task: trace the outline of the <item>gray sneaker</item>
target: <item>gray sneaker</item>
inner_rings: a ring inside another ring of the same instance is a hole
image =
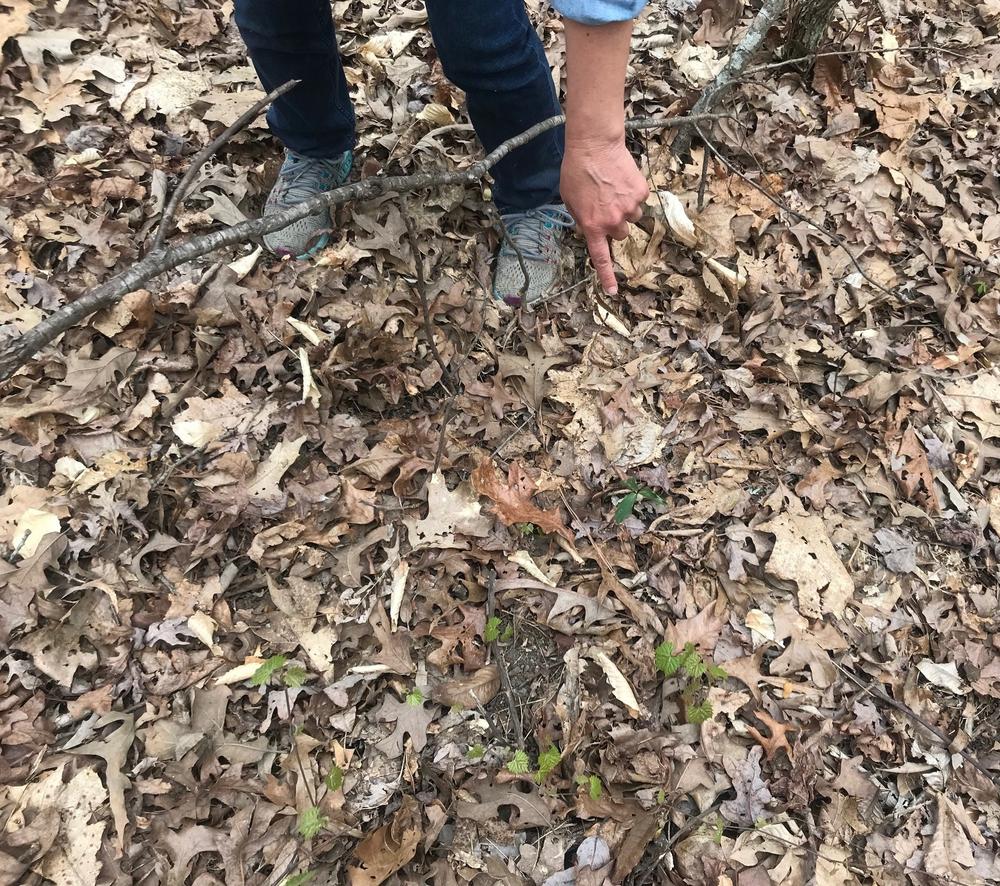
[[[528,283],[523,300],[524,306],[529,308],[545,299],[550,294],[559,274],[563,259],[562,235],[566,229],[573,227],[574,220],[563,204],[547,204],[524,212],[506,213],[501,216],[510,241],[520,249],[528,274]],[[505,238],[497,255],[493,289],[494,297],[514,307],[522,304],[521,292],[524,285],[524,276],[516,252]]]
[[[338,187],[346,182],[352,166],[352,153],[348,151],[338,157],[330,159],[307,158],[286,150],[286,156],[266,203],[265,213],[284,209],[297,204],[317,194]],[[297,221],[287,227],[265,235],[263,244],[278,257],[291,256],[302,259],[312,256],[327,245],[332,227],[330,211],[325,209]]]

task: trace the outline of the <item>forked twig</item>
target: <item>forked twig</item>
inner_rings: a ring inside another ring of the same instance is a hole
[[[564,115],[557,115],[539,123],[501,144],[484,158],[459,171],[417,174],[404,176],[376,176],[322,193],[285,209],[188,239],[174,246],[165,246],[153,251],[130,267],[56,311],[0,351],[0,381],[8,379],[34,354],[90,315],[119,301],[123,296],[163,273],[223,247],[249,242],[262,235],[276,231],[325,208],[355,200],[367,200],[394,193],[401,194],[438,186],[471,185],[481,180],[492,167],[512,151],[565,122]],[[671,128],[690,122],[720,119],[726,115],[645,118],[626,122],[626,129]]]
[[[258,116],[265,108],[299,84],[300,80],[292,79],[283,84],[258,101],[194,157],[189,168],[174,191],[164,211],[150,251],[154,252],[162,247],[164,240],[168,235],[179,206],[188,194],[195,178],[204,163]]]

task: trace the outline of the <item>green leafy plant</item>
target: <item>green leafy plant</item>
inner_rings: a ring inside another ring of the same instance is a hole
[[[502,622],[499,616],[493,615],[488,620],[485,626],[483,636],[485,643],[491,643],[496,642],[500,636]]]
[[[329,825],[329,818],[323,814],[317,806],[310,806],[299,815],[298,822],[298,832],[301,837],[306,840],[311,840]]]
[[[539,534],[540,530],[534,523],[529,522],[515,523],[515,527],[522,536],[527,537],[533,536]]]
[[[468,748],[467,755],[470,760],[481,760],[485,755],[486,751],[484,747],[480,742]]]
[[[262,687],[268,686],[275,679],[280,678],[280,684],[287,688],[300,688],[308,678],[308,672],[300,665],[288,663],[286,656],[279,654],[270,657],[260,665],[250,679],[250,683],[255,686]]]
[[[672,643],[664,641],[656,649],[654,655],[655,668],[669,678],[681,673],[686,678],[681,694],[686,723],[699,724],[712,720],[714,713],[711,703],[706,697],[708,688],[715,682],[726,679],[728,675],[724,669],[703,659],[693,643],[687,643],[682,650],[675,650]]]
[[[506,765],[507,770],[513,774],[527,774],[530,770],[530,760],[527,753],[523,750],[518,750],[513,755]]]
[[[345,774],[343,769],[340,766],[334,765],[327,774],[324,780],[327,788],[330,792],[335,792],[339,790],[343,787]]]
[[[282,675],[284,685],[289,688],[299,688],[304,684],[308,676],[307,670],[299,666],[292,666],[285,669]]]
[[[575,780],[577,784],[586,787],[589,797],[596,802],[600,799],[603,793],[603,785],[601,779],[596,775],[593,774],[589,775],[578,775]]]
[[[406,703],[411,706],[418,707],[424,704],[425,698],[424,694],[418,687],[414,687],[406,696]]]
[[[281,886],[306,886],[311,880],[314,874],[310,871],[303,871],[285,878],[281,883]]]
[[[543,782],[548,776],[558,765],[562,757],[562,753],[556,745],[553,744],[539,756],[537,770],[535,777],[539,784]]]
[[[284,668],[288,658],[281,654],[272,656],[262,663],[250,679],[251,685],[262,687],[268,685],[274,674]]]
[[[641,502],[647,501],[665,505],[664,499],[647,486],[641,484],[636,480],[631,478],[626,480],[624,484],[626,495],[619,501],[614,514],[614,521],[618,524],[625,522],[633,513],[637,505]]]

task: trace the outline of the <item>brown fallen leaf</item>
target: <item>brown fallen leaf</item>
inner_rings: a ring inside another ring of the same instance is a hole
[[[798,589],[799,609],[807,618],[819,618],[827,612],[842,618],[847,604],[854,596],[854,583],[829,539],[822,519],[814,515],[785,513],[758,527],[761,531],[773,533],[776,539],[774,548],[765,568],[768,573],[785,580],[793,581]]]
[[[414,856],[422,836],[420,805],[412,796],[407,795],[389,823],[363,839],[355,849],[354,854],[359,863],[348,867],[347,883],[351,886],[378,886],[410,861]]]
[[[753,713],[768,729],[771,735],[765,736],[753,726],[747,726],[748,731],[760,744],[764,749],[768,760],[771,760],[778,750],[785,749],[790,760],[794,760],[794,752],[787,739],[787,731],[796,731],[796,727],[778,721],[773,718],[765,711],[760,710]]]
[[[434,700],[449,707],[456,706],[466,709],[477,709],[488,704],[495,696],[499,690],[500,684],[498,672],[495,665],[489,665],[480,669],[470,676],[445,682],[437,686],[432,693]]]
[[[518,462],[511,463],[506,484],[501,480],[492,461],[483,459],[472,473],[471,479],[474,490],[492,500],[495,512],[504,524],[509,526],[519,523],[531,523],[543,531],[560,535],[572,543],[574,537],[567,528],[558,509],[541,510],[531,499],[536,489],[535,485]]]
[[[721,804],[720,810],[724,818],[732,823],[752,827],[765,813],[767,805],[773,797],[762,778],[760,759],[763,753],[763,747],[754,747],[743,760],[726,757],[723,762],[727,773],[732,781],[736,795],[735,799],[726,801]]]

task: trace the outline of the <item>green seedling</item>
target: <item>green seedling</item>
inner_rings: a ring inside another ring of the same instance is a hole
[[[614,519],[617,524],[622,524],[632,515],[639,502],[648,501],[663,505],[665,502],[663,498],[647,486],[640,484],[637,480],[630,478],[625,481],[625,488],[627,492],[619,502],[615,510]]]
[[[523,750],[518,750],[513,755],[506,765],[507,770],[513,774],[527,774],[530,770],[530,760],[527,753]]]
[[[556,745],[552,744],[549,748],[540,755],[538,759],[538,765],[535,778],[538,783],[542,783],[548,776],[558,765],[562,757],[562,753]]]
[[[686,723],[700,724],[712,719],[714,713],[711,703],[706,697],[708,688],[714,683],[725,679],[728,675],[725,670],[712,663],[703,660],[693,643],[687,643],[682,650],[675,651],[671,642],[663,642],[655,650],[655,667],[663,673],[665,677],[672,677],[680,673],[686,678],[681,694]]]
[[[327,774],[324,781],[327,788],[330,792],[335,792],[339,790],[343,787],[345,774],[343,769],[339,766],[335,765]]]
[[[603,785],[601,779],[596,775],[578,775],[575,780],[578,785],[585,786],[588,794],[591,799],[596,802],[600,799],[603,793]]]
[[[319,808],[315,806],[310,806],[299,815],[298,824],[298,834],[305,840],[310,840],[315,837],[328,826],[329,820],[327,816],[323,815]]]

